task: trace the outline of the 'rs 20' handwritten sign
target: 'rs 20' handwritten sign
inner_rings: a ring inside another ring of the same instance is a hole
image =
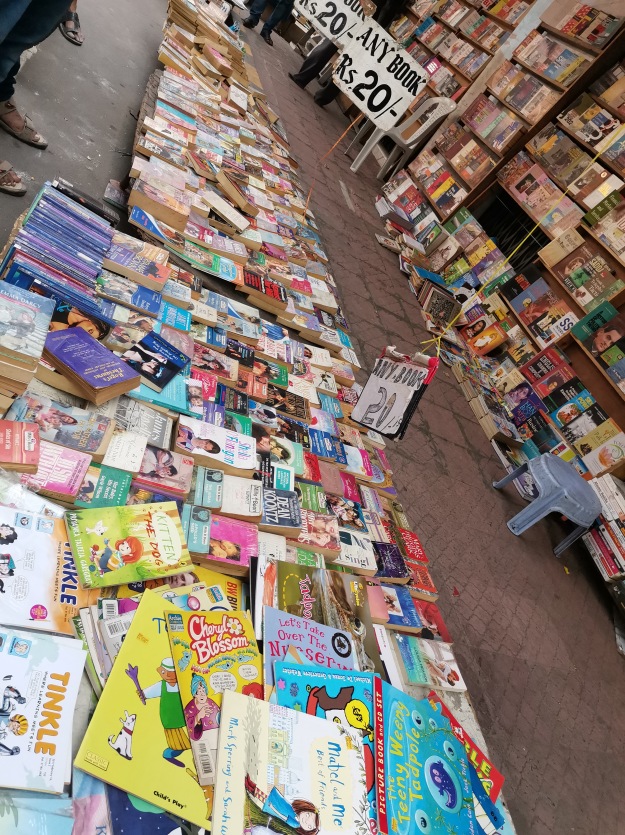
[[[409,422],[427,386],[438,368],[439,359],[422,354],[415,354],[412,358],[398,353],[391,347],[387,347],[376,361],[374,368],[361,393],[357,402],[350,415],[351,420],[392,439],[403,437]]]
[[[428,76],[421,66],[386,32],[374,21],[365,16],[358,0],[320,0],[296,0],[295,6],[300,13],[307,17],[315,28],[339,47],[341,53],[334,72],[334,80],[337,85],[378,128],[385,130],[392,128],[403,116],[411,102],[427,82]]]

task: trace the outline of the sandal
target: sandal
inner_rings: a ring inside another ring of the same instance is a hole
[[[68,11],[59,25],[59,29],[64,37],[71,43],[77,46],[82,46],[84,40],[78,40],[77,36],[82,37],[80,23],[78,14],[75,12]],[[68,29],[65,24],[69,22],[74,23],[74,28]]]
[[[24,122],[23,127],[19,130],[12,128],[5,122],[3,117],[13,112],[18,112],[12,99],[11,98],[10,100],[4,102],[0,102],[0,127],[20,141],[37,148],[43,149],[47,148],[48,144],[47,140],[35,130],[31,119],[26,115],[23,116]]]
[[[13,167],[8,161],[2,161],[0,164],[0,191],[17,196],[22,196],[27,192],[27,188],[24,185],[19,175],[15,174],[18,178],[18,182],[3,182],[7,175],[14,171]]]

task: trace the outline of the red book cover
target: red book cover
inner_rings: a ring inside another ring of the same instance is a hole
[[[201,382],[202,390],[202,395],[203,401],[207,401],[214,402],[216,395],[218,379],[217,376],[207,371],[196,368],[192,368],[191,373],[191,378]]]
[[[540,381],[561,366],[566,364],[566,360],[563,354],[557,348],[551,347],[543,350],[534,356],[526,363],[520,367],[520,371],[529,382]]]
[[[452,638],[448,630],[437,605],[433,602],[420,600],[413,598],[414,607],[427,632],[421,631],[420,637],[432,640],[441,640],[447,643],[453,643]]]
[[[400,537],[400,543],[403,547],[406,558],[425,564],[429,562],[422,545],[417,535],[412,531],[401,528],[398,529]]]
[[[303,450],[304,466],[304,472],[302,478],[304,480],[320,484],[322,480],[320,469],[320,463],[316,455],[309,451]]]

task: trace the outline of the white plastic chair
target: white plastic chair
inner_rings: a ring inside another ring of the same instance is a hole
[[[427,98],[404,122],[387,131],[375,128],[349,169],[353,172],[358,172],[366,159],[372,152],[374,148],[385,136],[391,138],[396,145],[378,174],[377,179],[382,181],[394,165],[393,174],[404,167],[420,145],[424,144],[439,124],[456,109],[456,103],[449,98],[439,97]],[[370,121],[366,120],[344,153],[346,154],[355,143],[362,139],[372,126]],[[422,122],[414,133],[410,134],[409,129],[417,122]]]

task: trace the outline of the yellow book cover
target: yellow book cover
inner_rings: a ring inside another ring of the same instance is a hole
[[[173,606],[151,591],[145,591],[99,701],[75,760],[76,767],[100,779],[155,805],[200,827],[210,828],[213,793],[212,787],[202,788],[198,782],[165,624],[165,613],[178,611]]]
[[[133,597],[147,589],[156,589],[165,584],[171,589],[176,589],[191,584],[202,583],[206,585],[208,595],[211,600],[210,611],[218,611],[239,610],[243,609],[243,583],[240,579],[229,576],[202,566],[192,564],[185,572],[168,577],[117,586],[110,590],[111,596],[120,600],[126,598]]]
[[[262,658],[257,646],[252,622],[245,612],[237,611],[228,613],[212,612],[170,612],[166,614],[171,651],[183,705],[185,719],[200,784],[207,786],[214,784],[215,778],[219,722],[223,691],[230,690],[263,700],[263,683]]]

